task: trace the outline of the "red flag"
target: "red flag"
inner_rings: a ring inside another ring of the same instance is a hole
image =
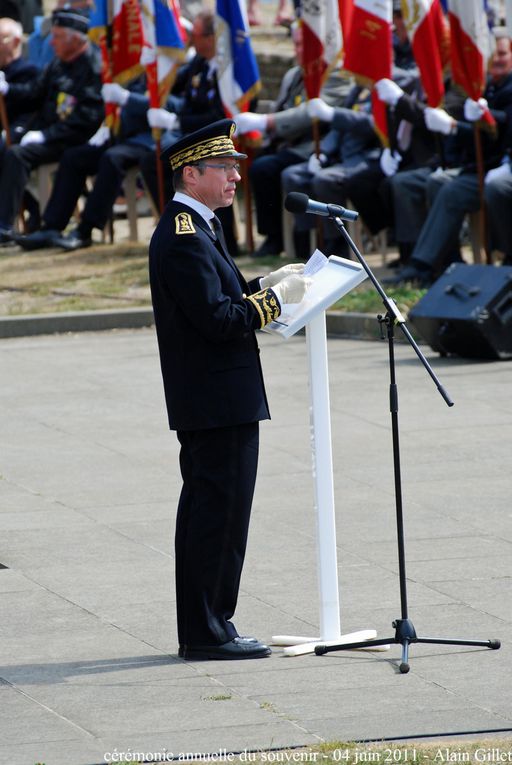
[[[100,47],[102,62],[102,81],[126,83],[143,72],[143,68],[140,63],[140,58],[143,39],[142,24],[139,7],[138,0],[96,0],[90,19],[89,35]],[[118,108],[112,104],[106,104],[106,123],[115,130],[118,126]]]
[[[345,53],[344,68],[353,73],[357,80],[370,86],[380,79],[391,77],[392,61],[392,37],[391,32],[392,10],[392,0],[354,0],[352,19]],[[372,109],[376,129],[384,144],[388,145],[388,133],[386,113],[386,105],[378,99],[375,90],[372,94]]]
[[[483,0],[450,0],[449,14],[451,37],[452,80],[461,87],[471,99],[476,101],[481,97],[485,87],[487,76],[487,66],[494,50],[494,38],[489,28]],[[494,119],[488,110],[481,118],[490,125],[495,125]]]
[[[303,58],[302,63],[304,74],[304,84],[308,98],[319,97],[321,88],[327,76],[341,58],[343,43],[338,0],[324,0],[323,4],[303,4],[301,19],[303,38]]]
[[[343,40],[344,44],[348,38],[352,20],[353,12],[353,0],[338,0],[339,12],[339,18],[341,23]]]
[[[419,69],[422,83],[427,97],[428,105],[435,108],[439,107],[444,97],[443,68],[441,41],[439,37],[443,30],[444,20],[439,0],[402,0],[402,14],[412,46],[414,57]]]

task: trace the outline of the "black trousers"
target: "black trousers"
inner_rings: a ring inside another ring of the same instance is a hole
[[[180,645],[220,645],[236,637],[238,633],[231,619],[235,611],[246,546],[257,468],[259,441],[259,423],[196,431],[178,431],[177,436],[181,445],[180,460],[183,485],[178,507],[175,541],[175,548],[178,636]]]
[[[30,143],[24,146],[14,145],[8,148],[4,144],[0,145],[0,225],[10,229],[20,209],[23,193],[29,177],[31,170],[43,164],[59,161],[63,152],[66,147],[61,142],[57,143],[43,144]]]
[[[253,161],[249,170],[249,176],[255,202],[258,232],[264,236],[278,239],[282,237],[282,211],[281,174],[283,170],[291,165],[303,162],[303,157],[290,149],[282,149],[275,152],[261,155]]]
[[[67,149],[62,155],[51,195],[43,215],[46,228],[62,231],[67,225],[73,213],[79,198],[84,190],[87,177],[96,175],[93,188],[87,199],[81,218],[85,226],[90,230],[94,228],[103,229],[111,215],[112,207],[119,193],[122,182],[128,169],[137,165],[140,159],[151,150],[143,146],[122,143],[112,146],[106,145],[98,147],[87,144]]]

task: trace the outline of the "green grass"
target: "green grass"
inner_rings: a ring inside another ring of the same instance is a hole
[[[378,293],[373,286],[367,282],[356,288],[334,305],[331,309],[346,312],[377,313],[384,311],[383,301]],[[407,313],[420,299],[426,293],[427,289],[420,289],[408,286],[390,288],[385,290],[388,297],[394,300],[400,311]]]

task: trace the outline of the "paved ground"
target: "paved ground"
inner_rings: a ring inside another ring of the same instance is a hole
[[[506,730],[512,739],[512,687],[510,681],[512,622],[512,528],[510,462],[512,438],[512,364],[441,360],[429,354],[456,406],[449,410],[407,346],[397,348],[410,613],[419,634],[503,640],[502,650],[422,645],[411,647],[411,673],[398,674],[399,647],[385,654],[337,652],[321,657],[286,658],[278,648],[268,661],[186,663],[176,657],[172,541],[173,515],[180,486],[175,437],[167,431],[154,332],[143,330],[0,340],[0,417],[2,423],[0,485],[0,614],[0,764],[95,765],[108,753],[208,752],[295,746],[327,740],[370,739]],[[269,640],[275,633],[316,634],[318,627],[315,539],[304,338],[282,340],[264,335],[260,341],[274,420],[262,426],[262,455],[249,548],[236,622],[242,632]],[[386,344],[348,340],[329,341],[342,629],[376,628],[380,637],[392,635],[391,620],[400,617],[389,422]]]

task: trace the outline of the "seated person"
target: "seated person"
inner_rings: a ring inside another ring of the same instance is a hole
[[[102,94],[105,101],[110,104],[114,95],[121,91],[128,96],[121,110],[119,133],[113,138],[108,127],[102,126],[88,143],[67,149],[62,155],[48,203],[43,213],[41,229],[29,235],[17,237],[17,242],[24,250],[32,250],[50,246],[57,246],[69,251],[92,245],[92,229],[103,230],[111,215],[113,206],[128,168],[137,167],[139,162],[148,152],[154,152],[155,145],[146,118],[147,100],[145,93],[145,76],[131,84],[130,91],[113,82],[102,85]],[[68,223],[84,190],[87,177],[96,176],[92,190],[88,195],[78,226],[66,235],[62,234]]]
[[[13,240],[12,225],[19,210],[23,193],[31,170],[43,164],[58,161],[64,150],[70,146],[81,144],[89,139],[97,130],[104,116],[104,110],[102,98],[99,60],[91,48],[87,37],[88,17],[77,10],[63,8],[52,13],[52,40],[56,56],[53,62],[33,80],[27,83],[9,84],[4,73],[0,71],[0,94],[10,97],[16,106],[27,111],[35,111],[33,119],[17,144],[9,147],[3,146],[0,158],[0,241],[5,243]]]

